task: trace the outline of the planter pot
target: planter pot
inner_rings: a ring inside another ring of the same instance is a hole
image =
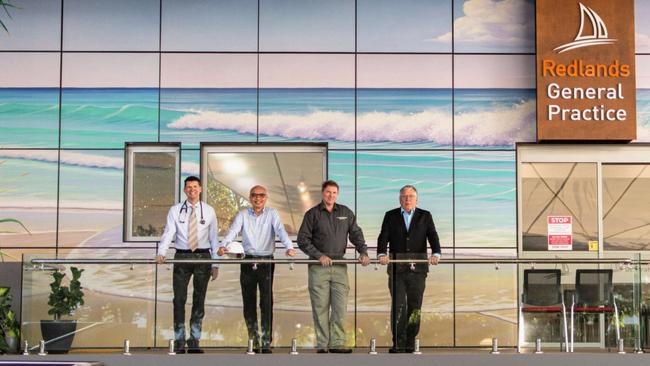
[[[18,339],[15,337],[13,337],[5,336],[5,342],[7,343],[8,347],[8,352],[6,352],[10,354],[14,353],[18,353]]]
[[[77,325],[75,320],[41,320],[41,330],[43,339],[46,343],[45,348],[48,353],[68,353],[73,341]]]

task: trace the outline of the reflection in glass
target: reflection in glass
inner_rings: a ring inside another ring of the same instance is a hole
[[[482,265],[456,265],[455,286],[456,339],[454,343],[458,346],[489,346],[493,337],[499,338],[499,346],[512,346],[516,344],[517,324],[517,265]]]
[[[548,231],[547,216],[572,216],[572,251],[588,251],[588,241],[598,241],[596,164],[590,163],[521,163],[521,190],[523,245],[523,250],[534,251],[545,251],[548,247]]]
[[[284,145],[270,146],[260,145],[256,148],[252,146],[237,147],[233,145],[220,148],[216,146],[205,148],[202,153],[202,164],[207,180],[204,184],[204,195],[208,204],[214,207],[217,215],[220,235],[224,235],[235,216],[242,209],[250,206],[247,200],[251,186],[258,184],[265,186],[269,194],[266,206],[277,209],[289,235],[296,235],[301,224],[304,212],[320,201],[320,188],[325,176],[326,150],[323,145],[303,146]]]
[[[71,264],[59,267],[67,273],[62,283],[67,286],[70,276],[70,267],[74,266],[84,270],[80,279],[84,294],[84,304],[74,311],[72,315],[62,318],[77,321],[77,331],[72,347],[121,347],[125,337],[129,339],[132,347],[153,347],[155,296],[155,265],[141,265],[133,266],[122,264]],[[33,268],[25,263],[23,274],[23,290],[22,339],[35,346],[41,338],[40,320],[53,319],[48,313],[49,306],[47,305],[52,279],[53,267],[47,265],[43,269]],[[62,259],[97,258],[150,258],[150,252],[138,250],[112,250],[108,249],[87,251],[82,249],[74,249],[66,253],[59,252],[58,257]],[[25,257],[26,263],[33,258],[52,258],[52,256],[34,255]]]
[[[127,149],[127,156],[130,164],[128,168],[131,175],[128,180],[127,210],[128,239],[155,239],[161,236],[165,226],[168,209],[176,202],[177,195],[178,169],[178,151],[130,151],[138,147]],[[149,146],[148,150],[154,150],[157,148]]]
[[[604,250],[648,250],[650,242],[650,212],[648,208],[650,204],[650,170],[646,164],[628,164],[622,165],[604,164],[602,168],[603,180],[603,236]]]

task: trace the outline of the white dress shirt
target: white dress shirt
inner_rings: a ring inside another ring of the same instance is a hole
[[[158,247],[158,255],[165,256],[170,246],[171,242],[175,237],[175,249],[189,250],[189,224],[193,209],[192,204],[188,201],[183,201],[171,207],[168,213],[165,228]],[[200,201],[196,205],[196,213],[197,227],[198,245],[197,249],[211,249],[211,258],[218,259],[217,252],[218,243],[217,232],[218,228],[216,215],[214,209],[204,202]],[[204,219],[204,223],[200,222]]]
[[[244,251],[247,255],[268,256],[274,254],[276,234],[286,249],[292,249],[293,245],[282,223],[277,210],[271,208],[265,207],[258,217],[252,208],[242,210],[238,213],[230,227],[228,232],[219,246],[224,247],[232,241],[241,231],[242,235],[242,244]]]

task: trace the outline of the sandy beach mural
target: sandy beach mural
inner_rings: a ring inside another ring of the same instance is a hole
[[[257,0],[163,1],[162,16],[159,1],[65,1],[63,27],[60,1],[22,2],[0,35],[0,105],[0,217],[16,220],[0,222],[0,250],[18,257],[22,252],[65,258],[153,258],[156,244],[122,242],[124,143],[130,141],[181,141],[181,177],[199,174],[199,142],[329,142],[328,175],[341,184],[340,202],[354,208],[369,245],[374,247],[384,211],[397,206],[398,189],[412,183],[420,190],[420,206],[432,211],[446,258],[516,256],[515,142],[535,142],[535,108],[532,0],[465,0],[433,1],[344,0],[312,2],[281,0],[261,1],[258,18]],[[429,273],[421,334],[422,346],[487,346],[495,336],[503,346],[515,345],[517,326],[517,267],[443,264]],[[171,282],[169,266],[86,265],[83,277],[87,303],[74,316],[89,327],[74,345],[80,347],[119,347],[127,332],[134,347],[164,346],[171,335]],[[389,300],[385,270],[371,267],[350,269],[351,288],[348,323],[350,345],[364,346],[375,336],[380,346],[390,345]],[[287,347],[294,336],[301,346],[313,346],[314,338],[304,266],[279,266],[276,275],[275,345]],[[224,265],[218,286],[210,285],[204,330],[205,346],[245,346],[237,265]],[[31,345],[41,338],[36,322],[46,318],[49,271],[25,271],[23,331]],[[650,56],[638,55],[638,141],[650,142]],[[645,52],[649,29],[637,20],[638,52]],[[636,8],[649,12],[646,2],[639,0]]]

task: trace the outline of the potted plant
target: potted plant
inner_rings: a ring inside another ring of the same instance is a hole
[[[80,306],[84,304],[84,294],[79,280],[83,270],[75,267],[71,267],[72,278],[68,286],[61,285],[66,273],[55,271],[52,275],[53,281],[50,285],[51,290],[48,303],[50,307],[48,314],[53,315],[53,320],[41,320],[41,329],[43,338],[46,343],[46,350],[51,353],[67,353],[73,341],[76,328],[76,320],[62,320],[61,317],[70,315]]]
[[[0,287],[0,353],[16,353],[18,348],[18,344],[20,336],[20,325],[13,310],[11,310],[12,297],[11,296],[9,287]]]

